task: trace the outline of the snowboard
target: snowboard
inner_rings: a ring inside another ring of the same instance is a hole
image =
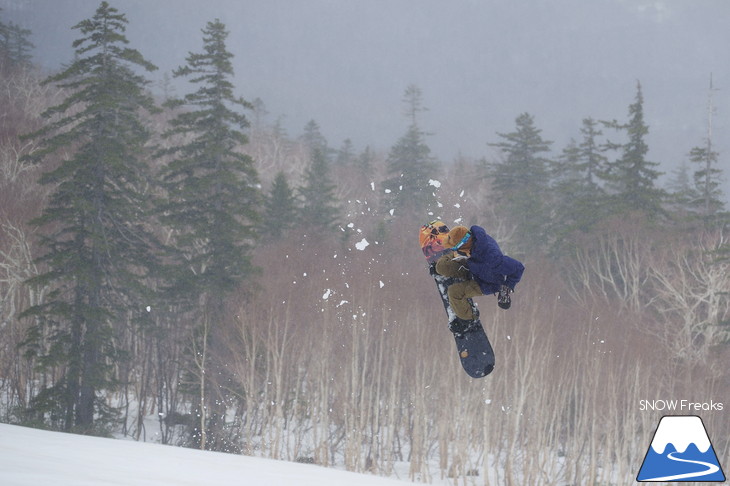
[[[476,319],[474,324],[464,332],[453,333],[460,361],[463,368],[468,375],[474,378],[480,378],[486,376],[493,370],[495,362],[495,356],[491,345],[479,319]],[[435,282],[447,315],[447,326],[456,316],[449,303],[448,296],[448,286],[460,280],[453,278],[448,278],[438,274],[435,269],[437,259],[451,250],[444,248],[444,241],[448,232],[448,227],[442,222],[437,220],[421,227],[420,236],[420,245],[429,266],[429,272]],[[475,304],[469,299],[472,309],[476,308]]]

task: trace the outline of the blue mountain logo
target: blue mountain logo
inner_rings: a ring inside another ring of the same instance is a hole
[[[726,478],[720,465],[701,418],[697,416],[664,416],[660,421],[637,477],[638,482],[682,482],[686,481],[705,482],[724,482]]]

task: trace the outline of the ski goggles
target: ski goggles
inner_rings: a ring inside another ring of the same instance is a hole
[[[448,228],[441,220],[435,220],[429,223],[428,223],[427,227],[431,229],[431,234],[435,235],[442,234],[450,232]]]

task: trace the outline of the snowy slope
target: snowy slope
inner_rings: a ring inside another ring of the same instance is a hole
[[[0,424],[0,486],[33,486],[44,485],[65,486],[142,485],[149,486],[252,485],[319,486],[336,485],[359,486],[402,486],[411,483],[329,469],[317,466],[261,459],[237,455],[199,451],[183,448],[130,441],[107,439],[44,431],[29,428]]]

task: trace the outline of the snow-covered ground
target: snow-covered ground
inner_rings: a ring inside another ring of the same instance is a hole
[[[0,486],[36,486],[43,485],[66,486],[142,485],[149,486],[180,485],[199,486],[203,485],[310,486],[346,485],[351,486],[403,486],[412,483],[368,475],[351,473],[317,466],[203,451],[147,443],[82,436],[0,424]]]

